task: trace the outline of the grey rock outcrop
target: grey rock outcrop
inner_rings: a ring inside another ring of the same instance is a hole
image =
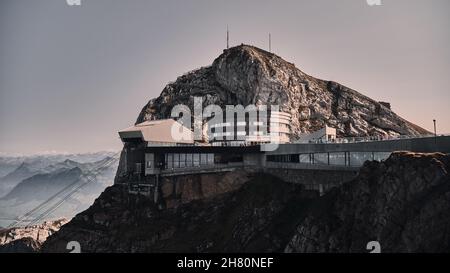
[[[61,219],[57,220],[51,221],[46,221],[41,224],[31,226],[27,227],[19,227],[4,229],[0,229],[0,253],[23,253],[38,252],[42,244],[47,238],[49,236],[54,233],[61,228],[61,226],[68,222],[66,219]]]
[[[356,179],[330,192],[315,205],[321,209],[313,212],[302,221],[292,239],[284,251],[291,252],[364,252],[369,241],[379,241],[382,252],[443,252],[448,253],[450,249],[450,156],[442,154],[418,154],[403,152],[393,154],[386,162],[367,162]]]
[[[255,47],[246,45],[241,45],[224,51],[211,65],[190,72],[177,78],[177,80],[167,85],[158,97],[149,101],[142,110],[138,117],[137,122],[153,119],[169,118],[172,107],[178,104],[184,104],[192,107],[194,96],[203,97],[204,106],[211,104],[223,105],[278,104],[282,110],[292,114],[292,132],[294,138],[301,133],[314,131],[326,125],[337,128],[337,132],[339,136],[410,135],[421,135],[429,132],[403,119],[390,110],[387,103],[380,103],[336,82],[321,80],[308,75],[295,67],[295,65],[284,60],[278,56]]]

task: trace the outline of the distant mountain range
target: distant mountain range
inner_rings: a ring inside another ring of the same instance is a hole
[[[32,170],[32,168],[29,163],[22,162],[18,167],[0,179],[0,194],[2,194],[6,193],[16,186],[19,183],[23,180],[33,176],[34,175],[39,173],[40,172],[36,170]]]
[[[40,170],[50,165],[65,161],[66,160],[72,160],[81,163],[85,163],[97,161],[102,159],[107,156],[111,156],[116,153],[113,151],[103,151],[99,152],[87,153],[63,154],[40,154],[25,156],[18,156],[6,155],[0,154],[0,179],[16,169],[22,164],[25,163],[33,170]]]
[[[0,179],[0,226],[7,226],[16,218],[37,206],[64,188],[76,183],[86,181],[86,176],[95,173],[94,183],[88,183],[88,185],[80,189],[75,195],[70,197],[67,201],[50,216],[53,218],[65,217],[69,219],[75,214],[87,208],[100,193],[108,186],[112,184],[118,161],[118,156],[113,152],[104,152],[100,153],[67,155],[54,155],[44,156],[42,155],[31,157],[0,158],[0,168],[6,169],[13,165],[18,166]]]

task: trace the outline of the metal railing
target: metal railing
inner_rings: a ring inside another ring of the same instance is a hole
[[[221,171],[227,169],[239,167],[243,167],[245,166],[243,162],[231,162],[233,163],[221,164],[207,164],[194,166],[184,167],[177,167],[162,169],[160,173],[162,174],[179,173],[189,172],[210,171]]]
[[[328,141],[320,139],[316,140],[312,140],[304,144],[331,144],[354,143],[367,142],[388,141],[397,140],[412,139],[431,138],[436,137],[432,134],[428,135],[411,135],[389,136],[377,136],[355,137],[349,137],[337,138],[330,141]],[[441,135],[437,135],[437,137],[446,136],[450,136],[450,134],[439,134]],[[295,141],[292,143],[300,144],[303,142]]]

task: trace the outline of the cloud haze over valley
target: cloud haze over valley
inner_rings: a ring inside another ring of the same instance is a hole
[[[226,25],[230,30],[230,45],[249,44],[268,49],[268,33],[272,33],[272,49],[277,55],[294,62],[297,67],[318,78],[337,81],[379,101],[389,101],[395,112],[429,131],[433,130],[433,118],[437,119],[439,133],[450,132],[448,96],[450,61],[450,35],[448,31],[450,2],[443,0],[426,1],[414,0],[383,1],[383,6],[370,6],[363,0],[330,1],[326,0],[308,1],[157,1],[82,1],[82,6],[72,7],[61,0],[25,1],[17,0],[0,2],[0,60],[0,153],[31,154],[50,151],[75,153],[114,149],[122,147],[116,131],[135,121],[136,114],[149,98],[157,97],[167,83],[175,80],[176,76],[209,63],[225,49]]]

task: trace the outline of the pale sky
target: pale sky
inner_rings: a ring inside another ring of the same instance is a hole
[[[450,0],[382,0],[382,6],[368,6],[365,0],[294,0],[290,1],[234,0],[166,0],[162,1],[81,0],[81,6],[68,6],[65,0],[0,0],[0,153],[15,153],[30,154],[48,151],[67,152],[87,152],[121,148],[121,143],[116,131],[134,123],[141,109],[149,99],[158,96],[166,84],[187,71],[210,64],[222,51],[226,44],[226,26],[229,25],[231,45],[250,44],[267,49],[269,31],[272,36],[272,51],[291,62],[303,71],[318,78],[337,81],[374,99],[391,102],[393,110],[403,117],[429,130],[433,127],[432,119],[436,117],[439,133],[450,133],[450,15]]]

